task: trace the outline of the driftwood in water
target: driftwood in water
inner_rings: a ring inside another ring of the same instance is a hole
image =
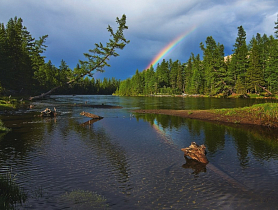
[[[43,111],[41,112],[41,116],[44,117],[55,117],[57,114],[55,107],[54,106],[54,111],[50,110],[52,109],[47,108]]]
[[[200,146],[194,142],[192,142],[190,146],[186,148],[184,148],[180,149],[184,152],[184,156],[187,156],[193,159],[198,161],[199,162],[206,164],[209,162],[206,157],[206,147],[204,145],[200,145]]]
[[[83,111],[82,113],[81,111],[80,115],[81,115],[92,118],[93,119],[103,119],[103,117],[93,114],[86,112]]]

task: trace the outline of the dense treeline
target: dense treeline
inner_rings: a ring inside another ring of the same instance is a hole
[[[278,19],[275,23],[275,37],[272,35],[268,36],[257,33],[247,45],[246,40],[246,32],[242,26],[238,27],[238,35],[235,42],[232,55],[224,57],[224,45],[216,42],[211,36],[207,37],[205,43],[200,43],[200,47],[203,53],[203,57],[202,61],[199,55],[192,54],[186,63],[182,63],[178,60],[173,62],[170,58],[169,62],[164,60],[154,69],[152,65],[149,69],[139,72],[137,69],[134,76],[121,82],[116,94],[121,95],[131,95],[168,94],[179,94],[183,93],[190,94],[196,94],[215,95],[220,94],[227,96],[235,93],[244,95],[248,93],[265,93],[272,95],[278,93],[278,40],[274,37],[278,38]]]
[[[63,59],[59,67],[54,66],[51,61],[45,62],[45,58],[43,55],[47,47],[45,44],[46,39],[49,35],[45,35],[37,39],[33,38],[25,26],[23,26],[23,20],[20,18],[14,17],[16,18],[11,18],[5,26],[4,23],[0,23],[0,94],[2,93],[10,95],[21,94],[38,94],[56,87],[62,87],[54,93],[65,94],[113,94],[119,86],[120,81],[114,78],[110,79],[104,78],[103,81],[99,80],[91,79],[87,77],[83,78],[82,75],[86,75],[89,70],[91,63],[82,61],[73,70],[69,68],[65,61]],[[77,81],[70,86],[65,86],[69,80],[74,80],[73,79]],[[76,75],[81,75],[80,78],[76,79]],[[84,56],[90,56],[88,53]]]
[[[72,85],[60,89],[55,92],[57,94],[69,94],[88,95],[110,95],[116,91],[119,88],[120,80],[115,79],[114,77],[111,79],[104,78],[103,80],[85,77],[85,79],[82,79]]]

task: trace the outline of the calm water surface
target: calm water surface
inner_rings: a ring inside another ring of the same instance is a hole
[[[248,106],[266,101],[242,99],[177,98],[94,96],[53,96],[50,100],[35,103],[35,109],[29,111],[0,116],[6,126],[12,128],[12,132],[0,137],[0,173],[11,172],[16,175],[16,181],[28,194],[28,200],[18,209],[190,209],[194,208],[207,209],[276,209],[278,204],[278,131],[254,126],[232,125],[223,125],[214,123],[168,116],[149,114],[140,114],[132,115],[131,110],[136,109],[199,109],[226,108]],[[184,158],[180,148],[189,146],[192,141],[207,145],[207,156],[210,162],[206,167]],[[36,117],[37,112],[47,108],[55,107],[61,113],[58,117],[51,119]],[[84,103],[92,104],[121,105],[123,109],[99,109],[77,106]],[[89,125],[83,124],[90,119],[80,115],[83,110],[105,118]]]

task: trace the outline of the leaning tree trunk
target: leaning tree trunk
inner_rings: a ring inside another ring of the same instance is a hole
[[[269,94],[272,95],[272,93],[266,88],[258,84],[258,86],[264,90]]]
[[[104,66],[110,66],[107,62],[108,59],[109,61],[109,57],[113,56],[115,57],[120,55],[114,51],[117,49],[123,49],[130,41],[125,39],[123,32],[124,30],[129,28],[125,25],[126,23],[126,17],[124,14],[121,19],[117,18],[116,21],[119,26],[116,32],[113,31],[112,26],[111,28],[108,24],[108,30],[111,34],[109,35],[113,37],[106,43],[106,48],[102,43],[96,44],[95,45],[95,49],[91,50],[88,51],[91,53],[84,53],[85,57],[89,58],[89,62],[87,61],[81,61],[80,60],[81,64],[88,65],[90,68],[82,73],[75,75],[73,79],[64,83],[64,84],[56,86],[47,92],[37,96],[31,97],[30,96],[29,100],[40,99],[45,97],[64,85],[66,85],[65,86],[77,81],[77,80],[86,76],[92,76],[92,72],[95,70],[99,71],[103,71]]]
[[[41,99],[46,98],[44,97],[50,94],[56,90],[57,89],[61,87],[62,86],[58,86],[53,88],[52,89],[45,93],[41,93],[43,94],[37,96],[31,97],[28,99],[31,100]]]

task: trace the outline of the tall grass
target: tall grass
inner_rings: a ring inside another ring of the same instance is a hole
[[[278,103],[264,103],[266,104],[261,104],[253,105],[251,108],[255,109],[258,115],[259,114],[261,118],[261,120],[268,122],[274,122],[272,123],[278,122]]]
[[[15,208],[17,204],[21,204],[25,202],[27,198],[27,194],[23,191],[23,189],[18,186],[15,182],[15,176],[12,176],[11,173],[7,173],[4,175],[0,175],[0,209],[6,210],[7,209],[13,209]]]

